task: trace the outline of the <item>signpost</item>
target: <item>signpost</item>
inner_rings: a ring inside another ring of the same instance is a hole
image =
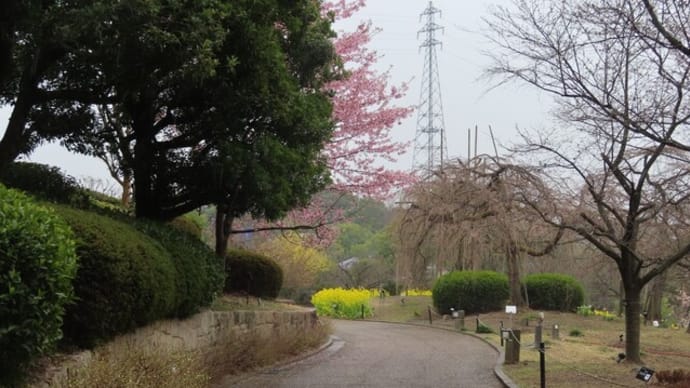
[[[514,316],[517,312],[517,306],[513,305],[506,305],[505,310],[505,311],[509,316],[509,328],[513,328],[512,323],[513,325],[513,314]]]

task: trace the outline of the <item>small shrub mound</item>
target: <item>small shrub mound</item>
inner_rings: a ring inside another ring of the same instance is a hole
[[[593,306],[589,305],[581,305],[577,307],[576,312],[577,314],[585,317],[592,316],[595,314],[595,310]]]
[[[226,293],[241,292],[258,297],[270,299],[276,299],[282,286],[283,278],[283,273],[281,268],[276,262],[265,256],[250,251],[235,249],[230,249],[226,255],[226,277],[224,290]]]
[[[552,310],[559,311],[574,311],[583,304],[584,298],[584,293],[582,285],[571,276],[561,274],[545,273],[528,275],[523,281],[523,285],[526,289],[529,301],[530,307],[534,309]]]
[[[67,308],[63,327],[67,343],[85,347],[91,347],[118,334],[130,331],[155,320],[173,315],[175,308],[176,269],[168,254],[160,244],[127,224],[102,215],[56,205],[55,210],[68,222],[77,237],[77,254],[79,258],[79,267],[74,283],[77,302]]]
[[[25,162],[14,162],[5,169],[0,172],[0,182],[3,182],[6,186],[18,189],[24,191],[42,199],[55,202],[82,205],[88,203],[88,197],[81,189],[74,178],[63,175],[60,168],[41,164]]]
[[[398,295],[398,290],[401,289],[399,284],[396,284],[396,282],[392,280],[388,280],[383,284],[383,288],[386,292],[387,295],[391,296]]]
[[[580,337],[584,336],[584,333],[579,329],[575,328],[571,330],[570,329],[569,336],[574,337]]]
[[[364,317],[368,317],[373,315],[373,310],[369,302],[373,296],[371,290],[357,289],[329,288],[331,289],[322,289],[313,295],[311,301],[315,307],[318,315],[339,318],[344,318],[353,319],[362,318],[362,313],[364,310]]]
[[[61,337],[61,327],[64,307],[72,298],[72,282],[76,269],[75,247],[70,228],[48,209],[37,205],[30,199],[17,191],[8,189],[0,184],[0,386],[12,386],[21,375],[23,369],[33,358],[51,350]]]
[[[493,332],[493,330],[487,325],[483,323],[481,323],[477,326],[476,331],[476,333],[481,334],[492,334]]]
[[[479,313],[504,309],[505,303],[509,296],[508,280],[505,275],[490,271],[454,271],[440,277],[436,282],[432,291],[432,297],[433,303],[439,313],[444,314],[449,314],[452,308],[456,310],[463,310],[467,313]]]

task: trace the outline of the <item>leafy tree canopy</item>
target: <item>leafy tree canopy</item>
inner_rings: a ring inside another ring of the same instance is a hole
[[[233,208],[232,214],[250,213],[272,219],[302,202],[328,182],[328,174],[318,154],[332,133],[330,100],[321,86],[334,77],[334,54],[330,22],[322,17],[318,2],[311,0],[288,2],[275,0],[255,1],[179,1],[61,2],[27,3],[12,13],[26,15],[10,28],[16,38],[9,42],[12,70],[0,93],[4,103],[13,103],[13,114],[0,147],[0,165],[29,151],[43,139],[59,137],[73,150],[93,155],[108,142],[108,148],[122,153],[123,165],[134,177],[136,214],[141,217],[169,219],[210,202]],[[96,104],[117,120],[103,120],[104,114],[96,114]]]

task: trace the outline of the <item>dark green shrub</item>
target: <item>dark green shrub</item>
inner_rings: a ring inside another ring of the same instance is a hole
[[[175,310],[175,268],[167,252],[159,243],[127,224],[102,215],[56,205],[56,210],[71,226],[77,239],[77,254],[79,258],[79,267],[74,283],[77,302],[66,310],[63,329],[67,342],[86,347],[90,347],[117,334],[126,332],[155,320],[173,315]]]
[[[160,242],[169,254],[176,268],[175,316],[181,318],[197,312],[200,307],[209,305],[212,301],[214,296],[222,292],[224,281],[224,264],[222,258],[217,257],[211,249],[196,237],[165,224],[141,220],[134,223],[138,229],[154,239]]]
[[[504,274],[488,271],[454,271],[440,277],[436,282],[432,291],[432,301],[440,314],[449,314],[452,307],[456,310],[463,310],[467,313],[475,313],[499,310],[503,309],[509,296],[508,280]]]
[[[311,299],[313,295],[316,291],[313,289],[309,289],[299,288],[295,293],[292,299],[296,304],[304,306],[311,306]]]
[[[392,296],[398,295],[398,290],[399,290],[398,286],[395,281],[391,280],[387,280],[383,285],[383,288],[386,292],[387,295]]]
[[[481,323],[477,326],[476,331],[476,333],[481,334],[489,334],[493,333],[493,330],[488,326],[482,323]]]
[[[87,196],[81,189],[74,178],[64,175],[58,167],[50,166],[41,164],[24,162],[14,162],[5,169],[0,172],[0,182],[3,182],[6,186],[18,189],[26,192],[44,200],[80,205],[84,205],[88,203]]]
[[[178,230],[189,234],[199,239],[202,237],[203,229],[199,222],[198,218],[194,217],[190,215],[185,215],[176,218],[169,222],[170,226]]]
[[[0,386],[11,385],[16,378],[20,377],[22,370],[31,359],[50,350],[61,337],[61,328],[65,305],[73,299],[72,283],[76,270],[75,246],[70,228],[51,211],[34,203],[27,197],[17,191],[8,189],[0,184]]]
[[[274,261],[262,255],[244,250],[230,249],[226,255],[226,277],[224,291],[228,293],[235,292],[245,292],[251,295],[264,298],[276,298],[282,286],[283,278],[283,272],[279,265]]]
[[[584,293],[583,288],[577,280],[570,276],[561,274],[546,273],[527,275],[523,281],[523,285],[526,289],[529,302],[531,309],[537,309],[563,311],[576,311],[578,307],[583,304],[584,298]]]

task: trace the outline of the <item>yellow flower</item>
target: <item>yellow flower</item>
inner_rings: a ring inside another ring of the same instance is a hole
[[[372,296],[372,291],[364,289],[354,289],[330,288],[321,290],[313,295],[311,301],[316,308],[317,314],[324,316],[329,316],[339,318],[361,318],[371,316],[373,312],[370,304],[370,300]]]

